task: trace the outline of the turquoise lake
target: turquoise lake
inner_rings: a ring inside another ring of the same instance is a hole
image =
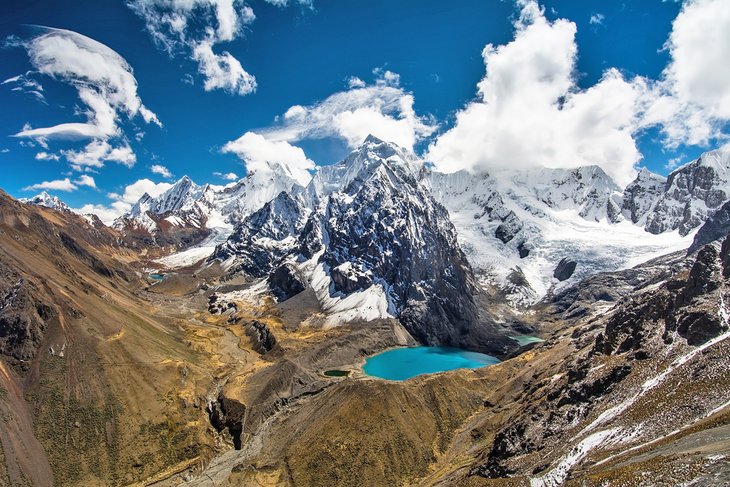
[[[419,375],[466,368],[471,369],[478,368],[499,363],[499,359],[485,354],[447,347],[413,347],[393,349],[368,358],[363,368],[364,372],[368,375],[394,381],[401,381]]]

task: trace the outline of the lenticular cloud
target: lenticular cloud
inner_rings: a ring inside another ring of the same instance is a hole
[[[52,139],[93,139],[82,151],[63,151],[71,163],[77,167],[86,166],[101,167],[106,159],[133,165],[136,159],[119,126],[119,122],[122,117],[130,119],[138,115],[147,123],[161,124],[156,114],[143,105],[137,91],[138,86],[131,67],[118,53],[103,44],[76,32],[42,27],[39,34],[28,41],[19,44],[27,50],[32,65],[37,72],[73,86],[77,91],[80,101],[87,107],[82,113],[86,118],[86,122],[69,122],[46,127],[34,128],[28,125],[15,136],[36,139],[43,144]],[[121,145],[114,147],[109,141],[115,138],[121,140]]]

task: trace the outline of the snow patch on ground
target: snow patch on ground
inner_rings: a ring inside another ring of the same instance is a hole
[[[211,228],[211,234],[198,244],[183,251],[166,256],[156,260],[155,262],[169,269],[185,267],[192,265],[211,256],[215,250],[216,246],[226,241],[233,231],[233,226],[226,223],[222,218],[209,220],[209,224],[215,224]]]
[[[532,487],[557,487],[563,484],[571,469],[581,460],[594,448],[599,445],[605,446],[608,444],[614,443],[621,438],[622,428],[611,428],[590,435],[584,439],[569,452],[554,469],[548,471],[545,475],[531,479],[530,483]]]
[[[358,320],[371,321],[375,319],[393,317],[389,312],[387,294],[382,284],[374,284],[366,289],[354,292],[346,296],[340,293],[332,293],[332,281],[324,263],[320,263],[315,266],[311,276],[310,283],[323,309],[327,314],[326,326],[333,327],[340,323]]]

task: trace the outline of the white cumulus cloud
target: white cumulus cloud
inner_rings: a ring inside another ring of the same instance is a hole
[[[80,150],[66,150],[60,151],[71,164],[74,169],[81,171],[88,167],[99,168],[104,166],[104,162],[110,161],[122,164],[128,167],[132,167],[136,162],[136,155],[126,141],[122,141],[121,145],[115,147],[105,140],[95,139]]]
[[[453,127],[432,141],[426,156],[438,170],[450,172],[462,169],[477,171],[498,169],[504,167],[573,167],[591,164],[599,165],[620,184],[628,182],[635,173],[635,165],[642,158],[635,141],[647,127],[658,127],[664,135],[665,148],[674,149],[683,144],[704,146],[727,144],[730,138],[724,131],[730,118],[730,64],[726,61],[730,40],[730,2],[722,0],[691,0],[686,2],[673,24],[666,46],[671,59],[658,81],[639,76],[627,79],[615,68],[607,69],[595,85],[582,89],[576,83],[576,24],[567,20],[548,21],[536,0],[518,0],[522,12],[515,24],[515,40],[501,46],[487,45],[482,52],[487,73],[477,86],[477,99],[458,112]],[[596,16],[591,23],[599,23],[604,18]]]
[[[683,144],[706,145],[716,139],[727,142],[727,134],[723,133],[723,127],[730,118],[730,64],[727,59],[730,48],[730,2],[723,0],[692,0],[686,2],[672,25],[672,30],[666,46],[672,58],[663,73],[663,79],[653,86],[652,96],[648,99],[643,125],[661,124],[667,145],[673,147]]]
[[[535,1],[522,1],[520,18],[515,22],[515,39],[503,46],[487,45],[482,52],[487,74],[478,84],[478,97],[457,113],[454,126],[435,140],[429,147],[427,157],[438,170],[449,172],[465,169],[478,171],[509,167],[574,167],[596,163],[622,184],[632,178],[634,165],[641,156],[632,137],[636,127],[636,108],[644,87],[643,83],[625,80],[617,70],[609,69],[597,84],[585,90],[578,89],[574,76],[577,52],[575,23],[562,19],[551,22],[546,19],[543,11]]]
[[[52,160],[57,161],[61,158],[58,154],[45,152],[46,151],[41,151],[37,153],[36,152],[35,159],[38,160]]]
[[[230,172],[228,173],[214,172],[213,175],[221,178],[228,181],[235,181],[239,179],[239,177],[236,173]]]
[[[87,186],[92,188],[96,188],[96,183],[93,177],[86,174],[82,174],[78,179],[74,181],[75,184],[81,186]]]
[[[194,47],[192,56],[198,63],[198,72],[204,76],[204,90],[209,91],[217,89],[236,94],[245,95],[254,92],[257,86],[255,77],[244,70],[240,62],[229,53],[224,51],[220,54],[213,53],[213,41],[209,39],[200,42]]]
[[[136,181],[126,186],[121,194],[117,193],[110,193],[107,195],[112,201],[108,205],[96,204],[86,204],[79,208],[74,208],[73,211],[80,214],[94,213],[106,224],[110,224],[117,218],[130,210],[140,197],[147,193],[153,197],[157,197],[172,186],[172,184],[166,183],[156,183],[146,178]]]
[[[295,105],[289,108],[272,127],[265,128],[258,131],[270,140],[292,142],[308,139],[335,137],[343,139],[350,147],[356,147],[370,134],[410,149],[419,141],[432,134],[436,128],[430,119],[416,114],[413,95],[401,88],[399,75],[390,71],[376,71],[377,79],[372,85],[366,85],[360,79],[348,81],[349,89],[335,93],[323,100],[310,106]]]
[[[227,143],[221,151],[235,154],[243,160],[248,173],[270,173],[274,171],[282,172],[301,184],[306,185],[312,177],[307,170],[315,168],[314,162],[307,157],[302,149],[292,145],[285,141],[273,141],[260,134],[252,132],[247,132],[237,139]]]
[[[257,87],[256,78],[244,69],[240,61],[226,51],[216,52],[216,46],[243,38],[247,26],[253,23],[256,17],[251,7],[242,0],[128,0],[127,5],[144,20],[146,27],[156,44],[172,56],[183,53],[196,62],[198,71],[203,77],[203,86],[206,91],[221,90],[233,94],[244,95],[254,92]],[[285,0],[269,0],[267,1],[282,8],[289,3]],[[311,5],[311,0],[303,0],[297,3]]]

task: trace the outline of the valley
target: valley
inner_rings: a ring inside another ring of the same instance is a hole
[[[509,0],[505,1],[129,0],[67,2],[8,0],[0,1],[0,113],[0,487],[730,487],[730,63],[730,0],[621,1]]]
[[[144,195],[133,211],[108,227],[45,198],[22,203],[0,193],[2,365],[0,407],[3,485],[147,485],[151,486],[276,485],[632,485],[647,477],[662,485],[693,481],[708,485],[729,482],[725,456],[730,454],[730,349],[728,343],[730,244],[725,211],[727,192],[712,215],[664,220],[673,228],[653,235],[615,209],[616,189],[593,170],[564,174],[551,193],[526,186],[487,193],[467,182],[473,196],[458,202],[444,176],[423,172],[412,153],[371,136],[343,162],[321,169],[306,187],[286,183],[279,193],[257,194],[256,173],[222,190],[197,186],[186,177],[157,199]],[[426,374],[393,375],[366,372],[368,365],[393,352],[419,355]],[[590,247],[568,234],[574,248],[550,237],[549,226],[572,223],[577,228],[619,233],[614,240],[593,239]],[[721,175],[684,194],[686,205],[728,187]],[[496,273],[471,263],[484,250],[501,253],[505,267]],[[623,240],[623,234],[648,234],[618,261],[612,257]],[[659,214],[667,196],[657,192],[651,202],[637,205]],[[530,256],[548,261],[551,269],[532,273]],[[669,177],[693,180],[693,165]],[[488,178],[461,174],[452,178],[492,181]],[[467,226],[465,214],[483,209]],[[696,225],[685,237],[680,225]],[[712,164],[729,158],[710,154]],[[520,227],[509,240],[503,231]],[[434,352],[450,365],[437,365]]]

